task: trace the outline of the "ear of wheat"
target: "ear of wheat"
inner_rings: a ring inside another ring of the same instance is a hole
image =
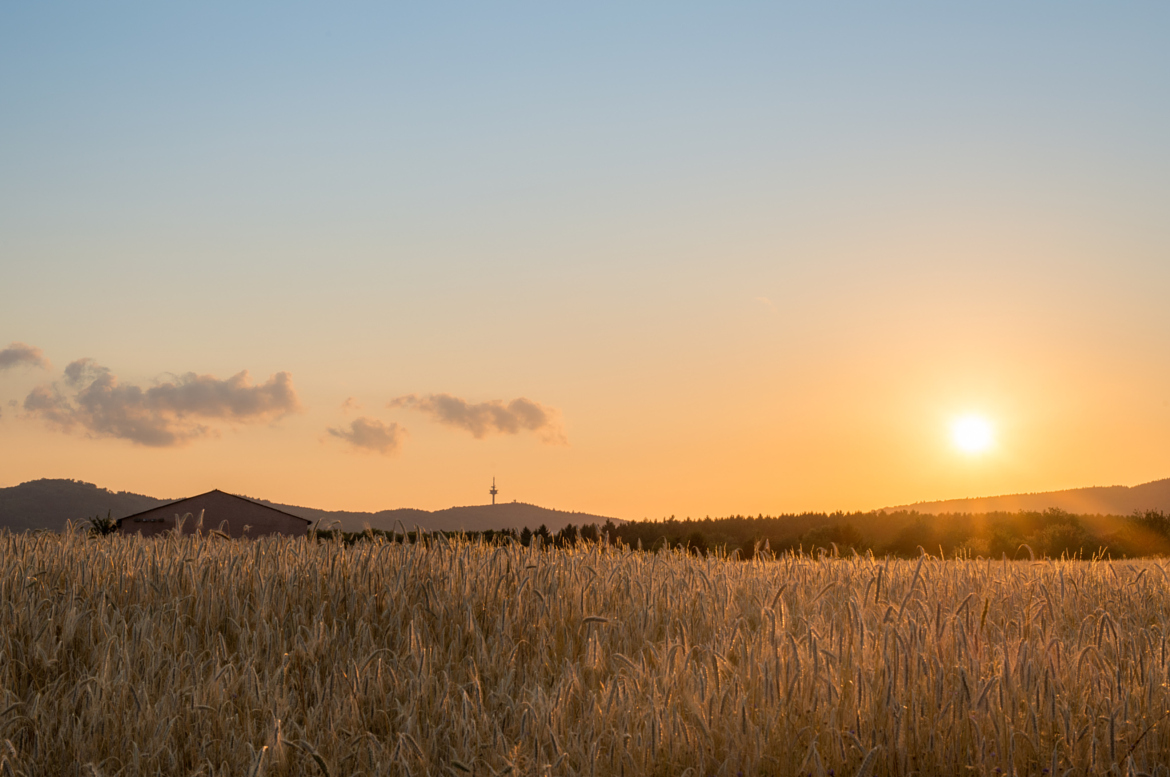
[[[610,774],[881,775],[965,773],[1005,774],[1149,772],[1170,760],[1167,640],[1170,593],[1164,562],[1038,561],[774,557],[763,552],[748,562],[676,551],[643,553],[586,542],[570,548],[496,546],[452,538],[358,544],[273,538],[236,543],[218,536],[90,537],[74,533],[0,536],[0,774],[72,774],[79,764],[101,774]]]

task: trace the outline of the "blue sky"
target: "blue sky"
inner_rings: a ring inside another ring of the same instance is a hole
[[[855,507],[977,493],[1137,481],[1170,472],[1154,441],[1167,427],[1168,372],[1154,363],[1170,344],[1160,307],[1170,281],[1167,6],[985,3],[962,8],[923,4],[683,5],[345,7],[265,5],[7,7],[0,15],[0,267],[6,280],[0,339],[42,347],[57,371],[76,358],[93,358],[127,382],[147,387],[173,374],[291,373],[305,410],[279,427],[224,427],[223,436],[169,452],[150,468],[132,441],[49,429],[36,417],[5,406],[0,425],[15,481],[51,474],[176,495],[228,477],[252,494],[341,506],[443,506],[478,495],[483,477],[504,469],[529,501],[629,515]],[[472,439],[385,409],[386,400],[406,394],[450,394],[475,402],[529,397],[559,412],[570,444],[552,449],[527,436]],[[937,463],[938,412],[980,406],[1031,441],[997,461]],[[361,397],[368,416],[409,427],[409,442],[393,456],[363,456],[319,439],[347,396]],[[340,483],[308,490],[286,476],[215,465],[257,455],[269,446]],[[0,399],[18,401],[52,373],[0,374]],[[1103,462],[1097,451],[1132,450]]]

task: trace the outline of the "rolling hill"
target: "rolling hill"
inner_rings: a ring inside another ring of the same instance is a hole
[[[884,508],[884,512],[913,511],[930,514],[953,513],[977,513],[1035,511],[1057,508],[1077,514],[1129,515],[1135,511],[1160,510],[1170,514],[1170,478],[1130,487],[1123,486],[1091,487],[1056,491],[923,502]]]
[[[314,521],[320,521],[322,529],[335,524],[344,531],[360,531],[367,527],[379,530],[393,531],[412,530],[417,526],[427,530],[448,531],[482,531],[487,530],[536,528],[543,524],[551,531],[558,531],[566,525],[603,524],[608,520],[618,523],[624,523],[618,519],[584,513],[562,511],[519,502],[454,507],[433,511],[406,508],[386,510],[373,513],[322,510],[256,500],[293,514]]]
[[[360,531],[367,527],[391,531],[418,527],[425,530],[464,531],[535,528],[543,524],[554,533],[568,524],[604,524],[606,520],[622,523],[619,519],[585,513],[562,511],[519,502],[455,507],[434,511],[406,508],[370,512],[332,511],[255,499],[320,524],[321,528],[336,527],[346,531]],[[113,492],[90,483],[63,479],[42,479],[0,489],[0,527],[15,531],[45,529],[59,532],[68,520],[79,522],[96,515],[110,514],[117,519],[173,501],[127,492]],[[885,508],[877,512],[915,511],[923,514],[1040,511],[1055,507],[1074,514],[1127,516],[1135,511],[1160,510],[1170,514],[1170,478],[1130,487],[1122,486],[1092,487],[1049,492],[931,501]]]
[[[535,530],[542,524],[555,533],[568,524],[603,524],[608,520],[623,523],[618,519],[576,512],[561,511],[518,502],[490,505],[454,507],[434,512],[407,508],[368,512],[331,511],[254,499],[295,515],[319,522],[322,528],[335,527],[347,531],[360,531],[367,527],[382,530],[409,530],[478,531],[528,527]],[[110,514],[117,519],[174,501],[125,492],[113,492],[90,483],[64,479],[42,479],[0,489],[0,527],[11,531],[42,530],[61,531],[69,520],[79,523],[93,516]]]
[[[171,501],[127,492],[113,492],[90,483],[64,479],[41,479],[6,488],[0,488],[0,526],[14,532],[43,529],[61,531],[69,519],[79,523],[88,518],[109,513],[116,519],[137,513]]]

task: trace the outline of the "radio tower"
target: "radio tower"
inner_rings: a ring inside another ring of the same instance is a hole
[[[491,490],[490,488],[490,492],[492,499],[492,505],[495,505],[495,500],[498,493],[496,486],[494,476]]]

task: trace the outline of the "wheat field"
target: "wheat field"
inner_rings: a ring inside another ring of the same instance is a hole
[[[1170,774],[1170,731],[1166,643],[1170,588],[1163,562],[817,559],[792,555],[748,561],[680,552],[646,553],[594,543],[567,549],[501,547],[439,536],[421,544],[312,542],[303,538],[244,541],[172,536],[159,540],[67,534],[0,534],[0,775],[677,775]]]

